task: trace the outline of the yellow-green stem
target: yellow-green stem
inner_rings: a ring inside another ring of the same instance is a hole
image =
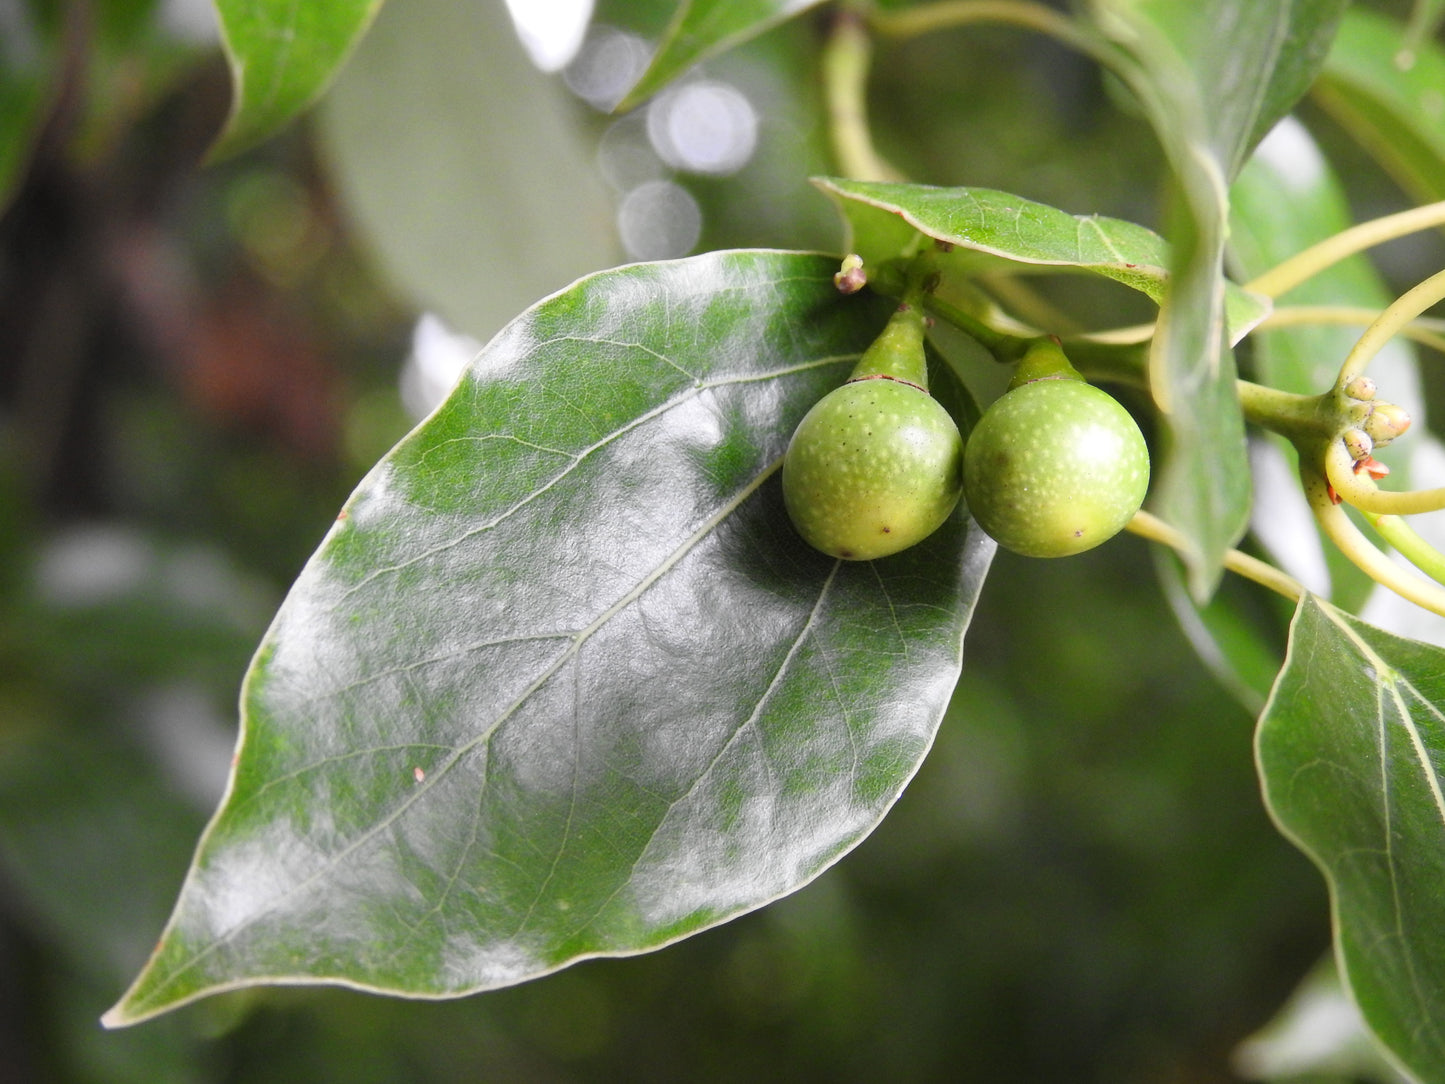
[[[893,181],[902,179],[900,174],[877,153],[872,142],[867,116],[866,91],[872,56],[872,42],[862,18],[850,9],[843,8],[836,13],[834,23],[820,59],[830,135],[838,168],[846,176],[860,180]]]
[[[1224,567],[1268,588],[1293,601],[1298,601],[1304,590],[1301,584],[1274,566],[1235,549],[1230,549],[1225,553]],[[1187,553],[1190,548],[1187,538],[1179,531],[1150,513],[1140,510],[1126,526],[1129,531],[1147,539],[1167,546],[1181,553]]]
[[[1355,463],[1342,441],[1334,441],[1324,455],[1325,474],[1336,493],[1342,500],[1366,513],[1376,515],[1408,515],[1438,511],[1445,507],[1445,488],[1399,492],[1380,489],[1367,471],[1355,471]]]
[[[1401,517],[1390,515],[1380,516],[1366,513],[1365,518],[1379,535],[1417,568],[1437,582],[1445,584],[1445,557],[1424,539]]]
[[[1436,273],[1399,297],[1367,328],[1345,359],[1339,377],[1339,386],[1343,387],[1353,378],[1363,372],[1368,363],[1391,338],[1433,305],[1445,298],[1445,270]]]
[[[874,9],[868,13],[869,24],[881,35],[898,38],[906,38],[977,23],[999,23],[1037,31],[1077,50],[1107,66],[1116,66],[1117,55],[1111,46],[1073,19],[1046,5],[1028,0],[940,0],[940,2],[890,10]]]
[[[1246,289],[1273,297],[1279,297],[1304,281],[1347,257],[1384,242],[1445,223],[1445,200],[1365,222],[1336,234],[1290,258],[1246,284]]]
[[[1402,597],[1434,613],[1445,616],[1445,589],[1434,583],[1420,579],[1397,565],[1371,542],[1350,520],[1342,507],[1330,501],[1322,479],[1314,479],[1306,483],[1306,492],[1317,521],[1326,535],[1343,555],[1373,579]]]
[[[1335,325],[1367,326],[1379,318],[1382,310],[1360,307],[1325,305],[1278,306],[1254,330],[1263,331],[1293,326],[1326,324]],[[1445,354],[1445,319],[1418,318],[1399,328],[1399,334]]]

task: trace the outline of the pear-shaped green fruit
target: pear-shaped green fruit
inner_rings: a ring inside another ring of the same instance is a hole
[[[787,510],[803,538],[825,554],[854,561],[884,557],[916,544],[939,527],[957,504],[962,488],[963,441],[947,411],[923,389],[903,380],[881,376],[853,380],[829,393],[804,416],[790,442],[783,464],[782,483]]]
[[[1098,545],[1121,531],[1142,504],[1149,482],[1149,455],[1143,436],[1130,414],[1105,392],[1075,378],[1036,379],[1007,392],[986,410],[969,437],[965,455],[964,482],[968,508],[981,527],[1004,548],[1031,557],[1070,556]]]

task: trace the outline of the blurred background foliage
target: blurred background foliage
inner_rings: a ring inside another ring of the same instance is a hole
[[[0,1080],[22,1082],[788,1080],[1230,1081],[1236,1044],[1266,1022],[1329,944],[1327,901],[1320,876],[1267,822],[1252,765],[1251,714],[1211,677],[1176,624],[1134,538],[1059,564],[999,556],[968,641],[964,677],[933,753],[891,816],[855,853],[798,895],[652,956],[586,963],[534,984],[450,1003],[406,1003],[337,990],[267,989],[222,996],[126,1032],[104,1033],[96,1021],[145,959],[229,767],[239,680],[275,606],[355,482],[446,389],[473,349],[514,313],[580,274],[628,260],[747,245],[837,249],[835,214],[805,178],[830,171],[814,62],[824,11],[792,22],[702,67],[639,112],[609,115],[671,14],[668,0],[598,0],[579,53],[561,72],[528,61],[501,0],[390,3],[326,99],[301,125],[237,158],[201,165],[228,109],[228,79],[203,0],[0,1],[0,133],[23,152],[0,170],[0,572]],[[1161,155],[1147,126],[1092,64],[1033,35],[982,27],[879,47],[871,102],[880,150],[917,181],[998,187],[1066,208],[1157,224]],[[1340,145],[1358,218],[1404,207],[1406,199],[1367,161]],[[1230,618],[1268,653],[1281,651],[1287,613],[1232,585]],[[1440,251],[1418,241],[1384,250],[1384,271],[1403,284]],[[1056,303],[1111,312],[1123,293],[1070,280]],[[1300,112],[1328,145],[1335,137],[1307,103]]]

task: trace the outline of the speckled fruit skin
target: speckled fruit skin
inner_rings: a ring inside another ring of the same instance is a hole
[[[804,540],[828,555],[851,560],[867,560],[886,556],[918,543],[939,527],[957,504],[962,488],[963,442],[948,412],[924,390],[903,381],[881,378],[856,380],[835,389],[813,407],[795,430],[783,463],[782,483],[787,510]]]
[[[1013,389],[996,401],[984,414],[970,436],[965,453],[964,484],[969,510],[982,528],[1003,547],[1029,557],[1060,557],[1086,551],[1120,532],[1142,504],[1149,482],[1149,458],[1145,441],[1132,417],[1108,394],[1079,380],[1040,379]]]

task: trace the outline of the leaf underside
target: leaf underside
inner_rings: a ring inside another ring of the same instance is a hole
[[[242,740],[229,792],[205,836],[157,952],[106,1023],[128,1024],[218,989],[258,983],[325,982],[418,997],[446,997],[515,983],[590,956],[643,952],[757,907],[804,884],[862,839],[892,804],[928,749],[960,668],[962,637],[993,548],[960,511],[925,544],[881,562],[841,564],[807,549],[787,522],[774,469],[798,418],[842,378],[885,320],[888,306],[867,294],[843,299],[831,285],[836,258],[773,252],[735,252],[621,269],[588,277],[515,320],[477,358],[452,396],[365,478],[293,588],[258,652],[243,693]]]
[[[1445,944],[1437,934],[1445,925],[1445,721],[1438,706],[1445,699],[1445,652],[1374,628],[1308,596],[1296,614],[1288,657],[1259,725],[1256,748],[1267,803],[1280,828],[1321,867],[1330,885],[1341,968],[1367,1022],[1386,1047],[1421,1080],[1445,1080]]]

